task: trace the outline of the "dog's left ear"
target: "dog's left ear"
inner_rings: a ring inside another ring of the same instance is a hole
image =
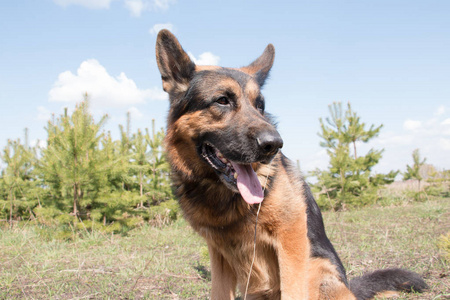
[[[158,65],[163,83],[163,89],[171,95],[182,93],[188,89],[190,80],[191,80],[195,71],[195,65],[191,60],[188,55],[183,49],[177,39],[169,30],[164,29],[159,32],[157,37],[156,48],[156,56]]]
[[[240,69],[240,70],[253,76],[261,87],[263,86],[265,81],[269,74],[269,72],[273,64],[275,55],[275,50],[273,45],[269,44],[265,49],[262,55],[249,65]]]

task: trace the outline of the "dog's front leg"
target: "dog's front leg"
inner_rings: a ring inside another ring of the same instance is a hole
[[[236,277],[229,264],[225,259],[213,246],[208,243],[209,254],[210,258],[211,266],[211,275],[212,285],[211,296],[211,300],[226,300],[235,299],[235,292],[237,283],[236,281]]]
[[[304,300],[309,299],[308,290],[308,267],[310,252],[310,245],[307,237],[306,220],[300,220],[292,226],[288,226],[279,231],[278,236],[278,250],[277,248],[280,273],[281,300],[285,300],[289,299]]]

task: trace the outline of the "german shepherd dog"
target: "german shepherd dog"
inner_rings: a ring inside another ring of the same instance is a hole
[[[211,299],[234,299],[237,286],[243,295],[250,275],[247,299],[369,299],[378,294],[396,291],[421,291],[427,287],[424,281],[415,273],[400,269],[379,270],[348,282],[343,265],[326,235],[321,214],[308,186],[293,164],[278,150],[283,146],[283,142],[270,116],[265,111],[265,101],[261,91],[274,61],[274,48],[270,43],[261,56],[249,65],[238,69],[213,66],[196,66],[183,49],[174,35],[167,30],[161,30],[158,35],[156,45],[156,55],[164,90],[169,94],[170,104],[165,142],[168,158],[171,165],[174,187],[185,217],[197,233],[206,240],[210,254],[212,283]],[[254,257],[254,262],[251,275],[249,271]],[[258,219],[256,214],[261,203]]]

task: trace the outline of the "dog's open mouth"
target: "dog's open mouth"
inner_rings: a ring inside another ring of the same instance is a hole
[[[245,164],[234,162],[225,158],[219,150],[213,146],[207,143],[202,145],[201,154],[207,163],[214,169],[226,186],[235,192],[239,192],[245,201],[250,204],[260,203],[263,199],[263,191],[261,185],[255,172],[250,164]]]

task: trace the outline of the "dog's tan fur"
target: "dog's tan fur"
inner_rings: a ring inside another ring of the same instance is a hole
[[[164,90],[169,93],[171,102],[165,144],[172,171],[173,182],[185,217],[191,225],[206,241],[210,253],[212,284],[211,299],[234,299],[237,286],[243,294],[249,275],[250,281],[247,299],[335,299],[350,300],[356,298],[349,288],[342,265],[324,233],[321,214],[306,184],[294,166],[278,151],[269,164],[256,161],[251,162],[261,184],[267,184],[257,224],[255,264],[250,275],[249,271],[253,255],[256,214],[258,206],[248,204],[237,194],[220,181],[215,171],[199,156],[199,142],[205,134],[222,136],[231,128],[238,128],[225,136],[242,134],[239,128],[246,132],[244,138],[251,138],[257,132],[275,130],[273,125],[258,106],[262,98],[260,89],[272,65],[274,57],[274,48],[270,44],[261,56],[250,65],[239,69],[227,69],[214,66],[195,66],[173,35],[164,29],[158,36],[156,48],[157,60],[162,77]],[[219,104],[206,104],[207,100],[223,94],[231,94],[235,101],[233,110],[224,111]],[[320,238],[312,236],[308,226],[316,226]],[[195,100],[188,100],[194,87],[196,92]],[[194,81],[196,77],[201,76],[201,80]]]

